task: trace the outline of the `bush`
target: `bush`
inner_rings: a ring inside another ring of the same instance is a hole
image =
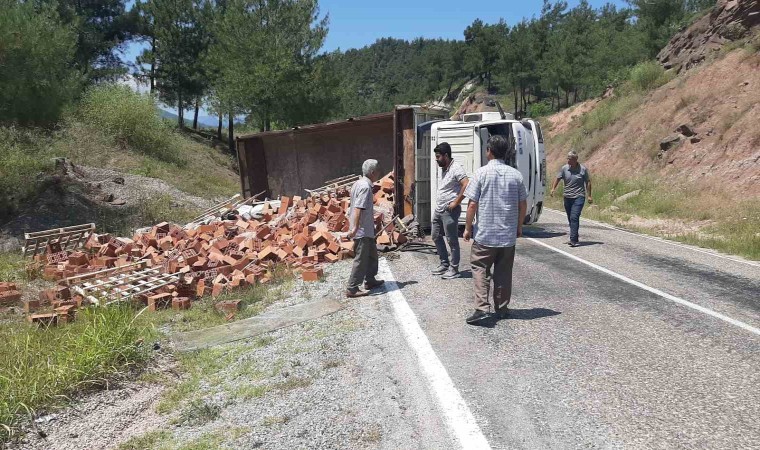
[[[78,114],[86,125],[97,128],[101,132],[112,137],[119,144],[149,156],[165,161],[181,165],[185,163],[181,155],[179,137],[161,118],[155,101],[151,96],[134,92],[126,86],[110,84],[93,87],[87,91],[79,107]]]
[[[80,93],[82,84],[81,74],[73,67],[74,55],[77,38],[74,28],[62,24],[53,5],[40,5],[36,2],[20,2],[16,0],[0,0],[0,75],[0,122],[17,122],[23,124],[39,124],[48,125],[58,120],[62,109]]]
[[[76,323],[67,326],[42,329],[27,324],[5,325],[0,330],[0,339],[4,343],[0,358],[0,442],[5,439],[21,418],[39,408],[60,402],[63,397],[87,386],[101,385],[105,379],[148,357],[147,347],[139,345],[140,337],[149,335],[147,330],[136,324],[134,311],[126,305],[80,310]]]
[[[670,79],[661,65],[653,61],[641,63],[632,68],[629,75],[630,86],[635,90],[644,92],[652,90],[668,82]]]
[[[545,117],[550,115],[554,112],[550,103],[550,102],[546,100],[538,103],[529,104],[528,109],[528,116],[532,118],[536,118]]]
[[[45,133],[39,130],[11,127],[0,127],[0,219],[6,219],[14,213],[19,205],[36,194],[40,187],[39,183],[34,182],[38,174],[52,168],[51,155],[49,148],[49,140]]]

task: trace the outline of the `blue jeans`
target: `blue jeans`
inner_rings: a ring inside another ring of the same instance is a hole
[[[579,239],[579,226],[581,213],[585,203],[585,196],[574,198],[564,198],[564,205],[570,227],[570,242],[577,243]]]
[[[460,251],[458,233],[458,223],[462,210],[461,206],[459,206],[452,211],[446,210],[443,212],[435,212],[432,225],[432,239],[435,243],[441,264],[445,266],[451,265],[458,268],[460,260]],[[451,260],[449,260],[449,253],[446,247],[446,240],[451,250]]]

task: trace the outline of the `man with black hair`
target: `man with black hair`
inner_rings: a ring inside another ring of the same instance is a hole
[[[520,172],[506,164],[504,160],[510,160],[514,151],[504,136],[494,135],[488,140],[486,155],[489,163],[477,170],[465,193],[469,201],[466,217],[464,240],[468,242],[474,236],[471,251],[471,266],[473,275],[475,292],[475,312],[465,320],[470,324],[476,324],[487,318],[490,307],[489,300],[490,282],[494,283],[493,298],[495,314],[500,318],[506,316],[511,296],[513,263],[514,263],[516,240],[522,233],[523,221],[527,211],[527,192]],[[477,223],[473,233],[473,222],[477,214]]]
[[[442,168],[441,178],[438,184],[437,200],[432,225],[432,238],[436,246],[440,261],[440,265],[431,272],[435,275],[441,275],[443,279],[452,279],[460,277],[459,269],[460,255],[458,232],[459,219],[461,215],[461,203],[464,198],[464,193],[468,183],[468,179],[465,171],[461,164],[452,159],[450,144],[443,142],[435,147],[434,152],[437,164]],[[445,241],[448,241],[451,252],[450,260]]]

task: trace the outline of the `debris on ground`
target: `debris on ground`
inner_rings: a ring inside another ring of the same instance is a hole
[[[30,322],[46,327],[74,320],[77,308],[87,305],[104,305],[125,301],[135,302],[153,311],[164,309],[189,309],[196,298],[210,295],[213,299],[238,288],[272,281],[279,266],[307,281],[320,281],[323,277],[322,265],[353,257],[353,242],[347,235],[349,224],[350,188],[359,176],[347,176],[327,182],[304,198],[283,196],[278,200],[257,201],[255,196],[244,200],[238,195],[208,209],[185,226],[164,222],[138,231],[130,238],[98,234],[91,224],[27,234],[25,253],[30,255],[46,280],[58,282],[55,287],[41,292],[38,300],[26,300],[23,306]],[[419,226],[412,215],[401,219],[393,214],[394,176],[390,173],[374,184],[375,227],[378,249],[382,251],[395,250],[417,237]],[[238,305],[228,302],[216,305],[218,310],[234,318]],[[18,303],[18,295],[0,293],[0,300],[4,294]]]

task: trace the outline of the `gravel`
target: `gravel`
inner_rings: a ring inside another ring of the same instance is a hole
[[[399,448],[451,448],[451,443],[414,357],[395,322],[385,295],[381,293],[347,302],[346,308],[334,314],[270,333],[266,336],[215,348],[234,356],[234,361],[218,372],[205,374],[199,388],[175,411],[165,416],[157,416],[153,406],[162,389],[152,385],[141,385],[131,397],[151,398],[153,402],[143,402],[138,415],[132,415],[130,407],[111,406],[112,433],[88,433],[87,429],[104,420],[104,412],[76,406],[82,412],[76,416],[63,412],[51,427],[78,434],[77,439],[64,437],[20,448],[75,449],[108,448],[137,435],[157,430],[170,431],[172,443],[177,446],[214,438],[214,448],[265,448],[269,449],[344,448],[394,449]],[[297,279],[288,298],[269,306],[270,310],[327,297],[342,298],[351,263],[344,261],[327,267],[324,281],[309,284]],[[201,402],[210,410],[218,411],[218,417],[205,423],[176,424],[176,420],[192,401]],[[117,404],[130,403],[129,398],[113,398],[111,393],[98,393],[81,404],[103,404],[95,398],[105,396]]]

